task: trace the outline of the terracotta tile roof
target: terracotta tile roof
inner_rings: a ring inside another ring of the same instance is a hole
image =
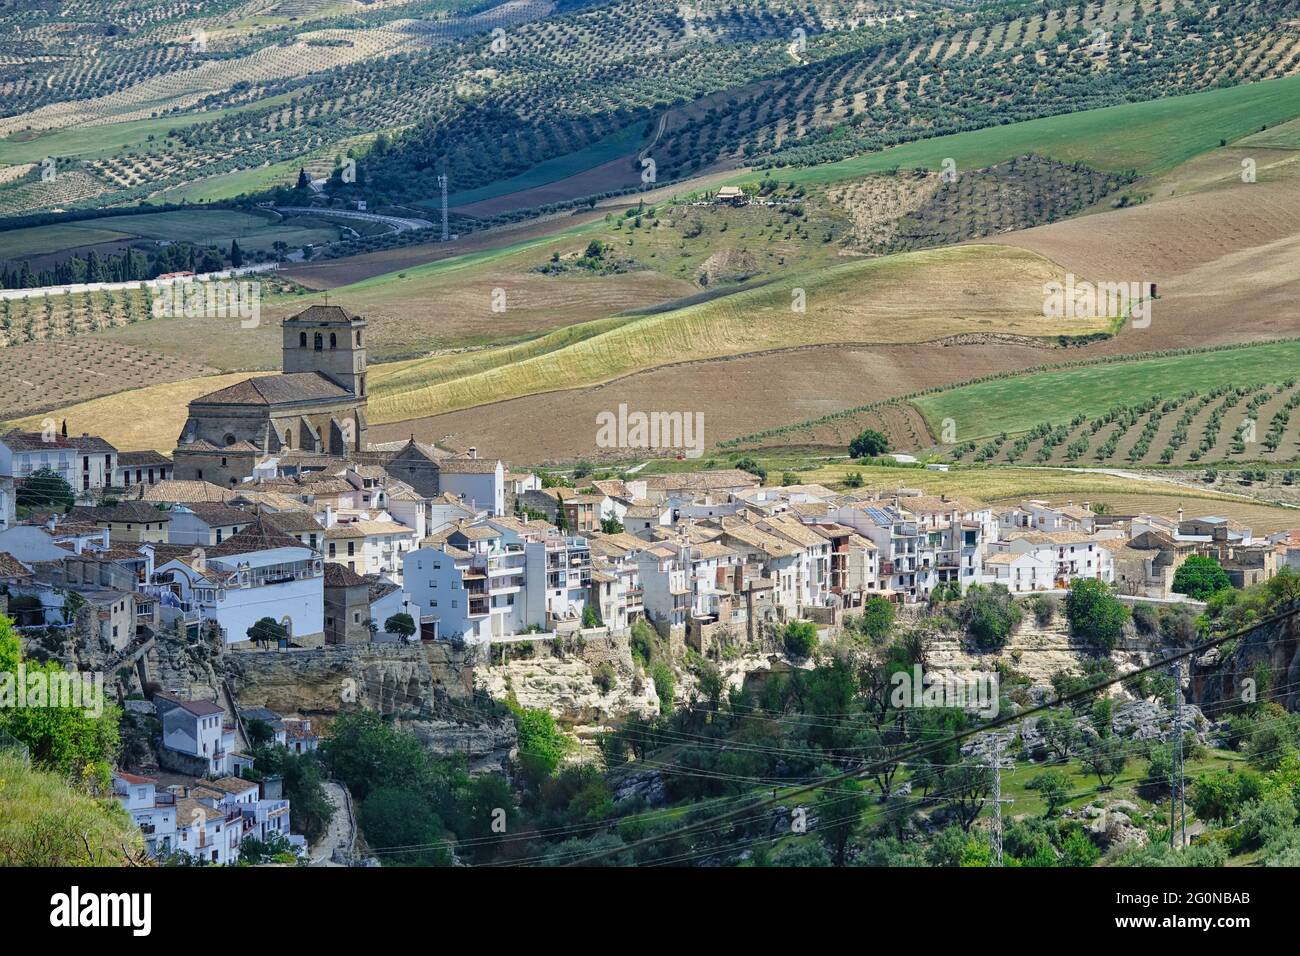
[[[757,526],[762,530],[780,536],[804,547],[823,546],[827,543],[824,537],[795,518],[776,517],[757,522]]]
[[[257,552],[284,547],[305,548],[301,542],[279,531],[259,517],[248,526],[219,544],[206,549],[208,558]]]
[[[239,794],[258,789],[258,783],[233,776],[228,776],[205,781],[204,785],[215,790],[233,794]]]
[[[642,477],[648,488],[663,490],[684,490],[697,491],[714,490],[739,486],[758,486],[761,480],[751,473],[738,469],[720,469],[708,471],[691,472],[663,475],[646,475]]]
[[[210,807],[192,798],[186,797],[176,800],[177,815],[177,826],[181,828],[188,828],[201,817],[206,821],[221,820],[226,816],[223,811]]]
[[[101,454],[114,453],[118,450],[104,439],[93,435],[84,434],[80,436],[71,436],[67,439],[71,445],[83,453],[96,453]]]
[[[328,588],[346,588],[368,586],[367,580],[345,566],[334,562],[327,562],[324,566],[324,586]]]
[[[182,709],[196,716],[209,716],[217,714],[224,714],[224,708],[210,701],[188,700],[169,693],[161,692],[155,695],[173,703]]]
[[[126,497],[138,500],[168,503],[211,502],[228,502],[236,496],[236,492],[202,480],[185,480],[167,479],[152,485],[144,484],[132,486],[128,491]]]
[[[330,324],[351,323],[357,321],[364,321],[361,317],[337,305],[313,304],[300,312],[286,319],[282,324],[288,326],[300,324]]]
[[[32,573],[30,569],[15,557],[7,552],[0,552],[0,577],[24,577],[28,576]]]
[[[788,557],[799,553],[801,549],[789,541],[771,534],[745,522],[724,523],[724,536],[761,551],[771,557]]]
[[[0,439],[11,451],[36,451],[54,449],[72,449],[76,447],[69,440],[58,433],[48,434],[44,432],[24,432],[15,430],[5,434]]]
[[[324,529],[312,514],[306,511],[295,511],[267,512],[260,513],[263,522],[286,534],[311,533],[321,533]]]
[[[95,507],[76,507],[70,513],[71,518],[91,522],[136,523],[170,522],[170,514],[150,504],[139,501],[122,501],[114,505]]]
[[[191,400],[191,405],[265,405],[286,404],[305,401],[347,398],[351,393],[318,372],[298,372],[252,378]]]
[[[210,526],[232,526],[249,524],[255,519],[255,515],[235,507],[220,503],[202,502],[195,502],[184,507]]]
[[[114,771],[113,776],[129,783],[139,785],[156,784],[157,780],[154,778],[134,774],[123,771]]]
[[[954,511],[961,512],[974,512],[984,510],[991,510],[991,506],[975,499],[960,495],[947,497],[918,495],[920,496],[899,496],[898,507],[913,514],[949,514]]]
[[[704,560],[729,557],[736,555],[734,550],[714,541],[709,541],[693,546],[692,551],[694,557]]]
[[[118,467],[125,467],[171,465],[171,460],[157,451],[151,450],[141,451],[118,451]]]

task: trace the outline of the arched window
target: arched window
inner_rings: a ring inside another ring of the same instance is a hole
[[[359,346],[362,344],[362,334],[360,330],[357,330],[356,335],[356,345]]]
[[[337,345],[337,338],[335,333],[331,332],[329,339],[329,346],[331,350],[336,349]]]
[[[299,347],[304,348],[307,346],[307,335],[305,331],[301,331],[299,338]]]
[[[360,378],[360,394],[363,398],[366,393],[365,389],[366,389],[365,375],[363,374]]]
[[[323,338],[320,332],[314,334],[314,351],[321,351],[323,347]]]

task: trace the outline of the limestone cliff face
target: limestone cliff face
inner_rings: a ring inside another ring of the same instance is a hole
[[[956,676],[969,671],[992,671],[1000,661],[1028,677],[1034,686],[1050,687],[1052,674],[1059,671],[1078,672],[1083,658],[1091,656],[1087,648],[1070,637],[1064,615],[1058,612],[1047,625],[1039,625],[1032,615],[1026,612],[1019,627],[999,652],[973,653],[964,646],[964,636],[959,632],[939,632],[931,644],[928,655],[930,671],[947,676]],[[1161,655],[1158,639],[1139,638],[1131,623],[1126,626],[1124,636],[1110,655],[1120,675],[1153,662]]]
[[[1236,646],[1212,649],[1196,661],[1191,671],[1191,699],[1201,705],[1207,714],[1220,714],[1235,701],[1246,699],[1243,695],[1252,694],[1256,700],[1275,702],[1290,711],[1300,710],[1300,627],[1294,617],[1254,631],[1239,641]]]
[[[549,711],[559,721],[572,727],[600,726],[633,714],[649,716],[659,713],[659,703],[653,680],[637,674],[626,640],[604,641],[573,654],[555,657],[545,642],[538,642],[531,657],[479,669],[476,676],[479,687],[496,699],[504,700],[512,693],[520,705]],[[613,676],[607,690],[597,683],[598,673]]]
[[[237,651],[225,654],[225,674],[242,708],[265,706],[283,714],[333,714],[347,706],[359,706],[386,714],[426,711],[432,706],[434,679],[422,645],[363,644],[300,650]]]

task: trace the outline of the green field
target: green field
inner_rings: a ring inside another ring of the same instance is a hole
[[[1300,149],[1300,117],[1288,122],[1273,126],[1267,129],[1252,134],[1238,141],[1235,145],[1243,147],[1260,147],[1293,150]]]
[[[132,239],[137,236],[130,232],[105,228],[87,223],[58,224],[0,232],[0,259],[7,259],[17,256],[40,255],[92,244]],[[95,220],[100,223],[117,221],[113,220]]]
[[[261,214],[231,210],[215,209],[141,214],[27,228],[0,232],[0,259],[52,252],[96,243],[140,238],[226,247],[236,238],[245,250],[270,249],[275,241],[284,241],[291,247],[330,241],[338,236],[337,227],[312,220],[291,220],[284,224]]]
[[[48,156],[88,158],[110,155],[120,151],[148,147],[151,135],[156,141],[165,138],[170,131],[201,123],[211,122],[252,109],[259,109],[287,101],[290,95],[282,94],[251,105],[168,117],[137,120],[93,126],[76,127],[46,132],[36,136],[17,134],[0,140],[0,165],[15,165],[39,162]]]
[[[594,143],[586,148],[542,162],[524,173],[480,188],[456,193],[449,196],[449,206],[457,207],[552,183],[580,173],[634,152],[642,138],[645,124],[633,124]],[[419,204],[431,207],[437,206],[441,200],[431,198]]]
[[[897,167],[939,169],[945,157],[955,159],[959,170],[981,168],[1030,152],[1062,161],[1081,162],[1100,170],[1116,172],[1134,169],[1142,175],[1165,171],[1204,151],[1218,147],[1222,139],[1230,143],[1262,128],[1300,117],[1300,75],[1287,78],[1050,117],[922,140],[843,161],[800,169],[781,169],[776,175],[780,180],[801,183],[827,183],[881,172]],[[1300,133],[1295,127],[1285,141],[1294,142]],[[736,177],[737,183],[754,177]]]
[[[164,203],[194,203],[215,202],[280,186],[293,186],[304,160],[296,159],[249,170],[239,170],[199,179],[187,185],[170,188],[151,197],[147,202]]]
[[[1119,404],[1144,399],[1154,394],[1174,395],[1192,388],[1205,389],[1226,385],[1281,381],[1293,375],[1300,361],[1300,339],[1248,347],[1099,364],[1027,374],[958,387],[912,400],[923,414],[933,434],[942,434],[942,421],[951,418],[962,441],[1026,431],[1042,421],[1065,422],[1079,414],[1098,415]]]

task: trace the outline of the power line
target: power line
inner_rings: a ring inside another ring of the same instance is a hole
[[[1138,668],[1126,675],[1109,678],[1084,688],[1065,694],[1016,714],[997,718],[983,725],[955,733],[945,740],[912,748],[910,752],[898,755],[902,759],[915,756],[923,756],[947,746],[1037,713],[1092,695],[1098,691],[1146,673],[1167,667],[1172,662],[1192,657],[1263,627],[1294,617],[1298,610],[1293,607],[1285,611],[1260,620],[1248,626],[1194,646],[1155,663]],[[658,836],[635,841],[616,851],[597,852],[578,862],[589,863],[612,855],[652,844],[657,841],[691,833],[703,824],[698,822]],[[882,764],[878,762],[853,769],[798,788],[787,797],[817,789],[821,785],[843,782],[865,776],[881,768]],[[737,815],[737,810],[715,817],[716,821],[725,821]],[[776,801],[765,799],[761,805],[770,806]]]

